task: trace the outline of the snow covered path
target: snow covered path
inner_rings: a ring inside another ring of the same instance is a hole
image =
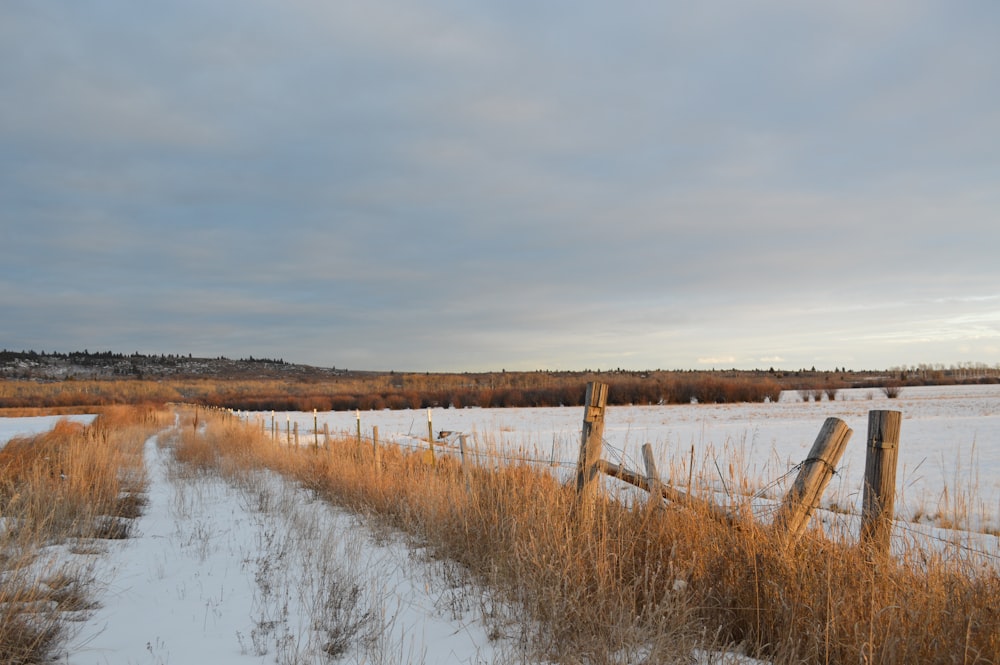
[[[75,665],[198,663],[423,663],[480,663],[500,660],[476,611],[482,591],[467,589],[443,568],[448,565],[425,557],[391,533],[375,533],[359,524],[358,518],[311,498],[273,475],[263,474],[237,489],[213,475],[183,473],[153,436],[144,446],[149,477],[148,504],[130,539],[113,543],[98,567],[107,572],[105,591],[98,600],[101,606],[82,623],[59,662]]]

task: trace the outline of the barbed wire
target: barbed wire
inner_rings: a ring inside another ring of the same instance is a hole
[[[474,446],[467,446],[464,454],[475,459],[502,460],[508,463],[517,462],[552,468],[573,469],[578,468],[578,463],[562,460],[544,459],[498,451],[484,451]],[[995,553],[915,528],[910,522],[900,519],[893,519],[893,528],[926,541],[934,541],[992,561],[1000,561],[1000,554]],[[781,501],[776,501],[767,505],[753,505],[752,501],[773,500],[765,496],[767,492],[784,482],[789,476],[799,472],[805,464],[818,460],[809,459],[797,464],[750,495],[751,507],[755,516],[764,517],[772,515],[781,509]],[[828,527],[850,533],[851,521],[860,519],[862,515],[854,511],[832,510],[817,506],[824,511]],[[613,460],[624,468],[631,464],[633,468],[639,468],[638,460],[623,448],[603,438],[604,450],[608,452]],[[431,447],[426,441],[410,437],[410,441],[399,439],[386,439],[385,443],[404,449],[428,451]],[[433,448],[449,455],[462,455],[461,451],[454,444],[435,443]],[[286,436],[279,432],[272,439],[280,443]],[[834,468],[833,475],[839,475],[840,468]],[[346,431],[344,433],[353,437],[352,433]],[[980,532],[969,531],[970,535]],[[411,442],[418,440],[421,444]]]

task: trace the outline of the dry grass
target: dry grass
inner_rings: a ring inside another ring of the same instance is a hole
[[[86,569],[57,561],[50,553],[43,556],[43,548],[68,541],[80,543],[80,539],[119,538],[127,535],[129,521],[141,508],[145,480],[141,446],[150,433],[166,425],[167,413],[147,409],[112,407],[104,410],[89,426],[62,420],[50,431],[36,436],[13,439],[0,450],[0,663],[40,663],[52,650],[61,636],[65,613],[89,609],[87,590],[91,577]]]
[[[213,418],[203,436],[189,435],[192,458],[234,469],[267,466],[291,477],[321,495],[406,531],[441,558],[459,562],[505,602],[483,609],[496,635],[512,636],[527,645],[531,653],[558,663],[689,662],[693,648],[731,648],[778,663],[1000,663],[1000,578],[996,569],[977,569],[915,547],[899,558],[872,563],[855,547],[809,534],[791,551],[782,547],[778,537],[748,520],[733,530],[691,510],[599,497],[589,510],[582,510],[573,491],[542,470],[522,465],[474,468],[468,491],[458,463],[444,456],[431,465],[425,456],[385,447],[377,470],[370,446],[358,447],[352,440],[334,442],[329,451],[277,446],[252,427]]]

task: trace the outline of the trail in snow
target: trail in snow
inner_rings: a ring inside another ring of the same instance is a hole
[[[465,588],[459,576],[443,574],[448,564],[424,557],[392,533],[375,533],[359,524],[358,518],[311,497],[271,474],[262,474],[238,489],[213,475],[181,476],[174,467],[154,436],[144,446],[149,477],[148,506],[135,525],[135,537],[112,544],[100,567],[108,572],[99,608],[82,623],[59,662],[75,665],[198,663],[222,664],[255,662],[492,663],[500,656],[479,619],[478,604],[483,592]]]

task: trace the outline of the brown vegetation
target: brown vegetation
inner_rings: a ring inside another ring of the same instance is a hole
[[[165,425],[167,413],[129,407],[109,407],[88,426],[60,420],[51,431],[35,436],[12,439],[0,451],[0,663],[41,663],[61,633],[63,613],[87,609],[86,590],[88,574],[85,569],[45,560],[41,548],[71,540],[80,548],[87,539],[118,538],[126,536],[130,519],[138,514],[145,485],[141,446],[151,432]]]
[[[318,494],[408,532],[437,556],[457,561],[506,602],[483,608],[496,633],[521,639],[536,656],[559,662],[689,662],[692,647],[734,647],[776,663],[824,662],[829,663],[1000,662],[1000,576],[995,569],[973,569],[916,548],[896,559],[871,563],[856,547],[809,534],[793,549],[785,549],[773,534],[749,520],[733,530],[691,510],[601,496],[591,511],[581,511],[574,490],[557,482],[545,469],[498,462],[475,467],[468,487],[457,462],[442,455],[431,465],[425,454],[409,454],[394,447],[381,448],[381,464],[376,469],[371,444],[359,447],[353,440],[333,442],[329,450],[277,446],[254,427],[212,418],[203,436],[189,428],[178,454],[205,464],[213,461],[231,473],[266,465],[294,478]]]
[[[274,410],[318,411],[422,408],[442,406],[463,407],[527,407],[580,406],[587,382],[597,379],[610,384],[609,404],[628,404],[754,402],[777,399],[782,389],[798,388],[805,383],[834,388],[845,386],[845,379],[825,372],[812,376],[781,375],[771,372],[732,371],[722,372],[619,372],[603,373],[581,372],[509,372],[478,374],[366,374],[319,380],[168,379],[160,381],[107,379],[51,381],[0,380],[0,413],[12,409],[69,408],[76,405],[195,403],[251,411]]]

